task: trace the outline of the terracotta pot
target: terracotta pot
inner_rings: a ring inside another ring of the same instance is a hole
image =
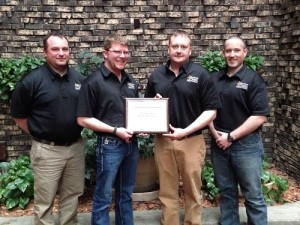
[[[137,170],[136,181],[134,192],[137,193],[155,191],[153,190],[158,190],[158,178],[155,163],[154,157],[149,157],[144,159],[140,158],[138,162]]]

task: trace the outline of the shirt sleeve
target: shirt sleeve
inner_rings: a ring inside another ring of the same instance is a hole
[[[20,82],[16,87],[12,95],[11,102],[11,116],[15,118],[27,118],[30,114],[31,107],[32,103],[32,98],[30,94],[30,92],[26,87],[23,82]]]
[[[249,92],[249,98],[251,109],[253,115],[260,115],[269,116],[270,112],[269,111],[268,95],[266,85],[262,77],[258,74],[254,77],[254,78],[251,86]]]
[[[205,83],[204,81],[204,86],[200,88],[200,94],[202,101],[203,110],[214,110],[222,107],[221,102],[215,85],[212,79],[212,77],[210,74],[208,78]]]
[[[83,82],[81,89],[79,93],[78,103],[77,110],[77,116],[84,117],[95,117],[94,109],[97,103],[97,94],[98,94],[96,90],[90,83],[85,80],[87,82]]]
[[[149,78],[148,81],[145,92],[145,96],[143,97],[150,98],[151,98],[155,97],[156,94],[154,89],[153,80],[153,73],[152,73]]]

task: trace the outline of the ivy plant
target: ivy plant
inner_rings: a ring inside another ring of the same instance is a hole
[[[215,200],[219,195],[219,190],[215,181],[214,173],[212,163],[209,161],[205,161],[205,163],[202,169],[201,175],[202,183],[202,189],[204,192],[205,197],[211,201]]]
[[[30,160],[28,156],[21,156],[16,160],[12,160],[7,167],[7,172],[0,175],[0,198],[1,202],[4,202],[7,209],[11,209],[17,206],[23,209],[28,204],[30,199],[33,198],[34,193],[33,189],[34,181],[33,172],[31,167]]]
[[[38,67],[43,64],[45,60],[44,59],[30,56],[23,56],[23,57],[15,59],[10,59],[0,58],[0,99],[4,101],[6,101],[10,100],[11,94],[14,89],[15,89],[16,83],[32,70]]]

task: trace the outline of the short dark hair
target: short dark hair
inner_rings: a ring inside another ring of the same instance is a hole
[[[236,39],[240,40],[243,44],[245,49],[247,48],[246,42],[240,37],[235,35],[230,37],[226,40],[225,39],[224,46],[225,49],[226,43],[228,40]]]
[[[44,39],[43,42],[44,50],[47,50],[48,46],[48,41],[47,43],[48,39],[52,36],[55,36],[60,38],[62,39],[66,39],[68,41],[66,37],[61,33],[63,32],[57,31],[53,31],[48,34],[47,35]]]

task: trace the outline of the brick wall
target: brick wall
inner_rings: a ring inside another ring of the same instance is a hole
[[[72,64],[76,64],[79,51],[89,50],[97,54],[101,53],[103,40],[110,32],[117,31],[127,35],[131,42],[131,59],[126,69],[141,83],[143,89],[146,84],[148,75],[158,66],[167,61],[167,54],[166,47],[168,35],[175,29],[185,29],[190,33],[193,40],[193,58],[208,50],[220,50],[224,39],[234,34],[239,35],[247,41],[250,52],[263,55],[266,61],[262,71],[262,75],[268,85],[271,109],[271,116],[263,128],[263,135],[266,153],[269,158],[274,154],[275,162],[295,175],[298,164],[290,166],[294,154],[299,154],[299,96],[299,62],[296,61],[299,56],[299,21],[300,3],[295,0],[221,0],[121,0],[117,1],[109,0],[29,0],[0,0],[0,56],[6,58],[19,56],[23,54],[42,55],[42,39],[49,30],[63,30],[68,37],[72,51]],[[28,151],[30,144],[27,136],[22,135],[7,115],[7,107],[2,105],[0,109],[0,139],[5,141],[11,157],[18,155],[23,151]],[[282,141],[283,134],[289,134],[289,138]],[[282,157],[282,151],[287,153]],[[292,58],[294,63],[289,62]]]
[[[278,72],[276,78],[276,89],[275,93],[276,103],[275,108],[274,141],[273,150],[274,148],[274,156],[273,154],[274,161],[279,168],[285,170],[299,181],[300,181],[300,62],[300,12],[298,4],[298,11],[296,11],[294,7],[290,5],[284,9],[287,13],[284,15],[281,28],[281,33],[282,33],[279,44],[278,59]]]

